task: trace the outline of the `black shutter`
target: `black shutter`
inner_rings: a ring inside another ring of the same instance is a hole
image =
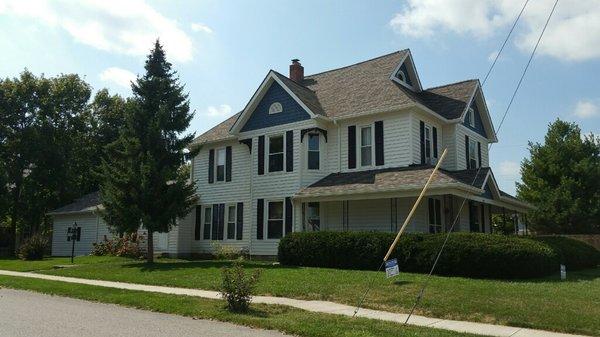
[[[232,173],[232,148],[231,146],[227,146],[226,149],[226,167],[225,178],[227,182],[231,181]]]
[[[433,145],[433,156],[434,158],[438,158],[438,144],[437,133],[437,129],[436,127],[432,127]]]
[[[76,241],[80,241],[81,237],[81,227],[77,227]]]
[[[258,149],[257,153],[258,169],[258,175],[263,175],[264,173],[264,165],[265,159],[264,161],[265,151],[265,136],[259,136],[258,139]]]
[[[215,154],[214,149],[210,149],[209,151],[208,172],[208,183],[213,183],[214,181],[214,160]]]
[[[264,223],[264,199],[258,199],[257,202],[257,239],[261,240],[263,239]]]
[[[219,204],[219,217],[218,222],[219,220],[218,231],[218,240],[223,240],[224,236],[224,220],[225,204]]]
[[[377,121],[374,123],[375,129],[375,162],[376,166],[384,165],[384,140],[383,121]]]
[[[478,163],[480,168],[482,166],[481,155],[481,144],[482,143],[478,142]]]
[[[285,235],[292,232],[292,222],[293,224],[292,217],[292,207],[291,198],[286,196],[285,201]]]
[[[204,223],[203,238],[205,240],[210,240],[211,230],[211,224],[209,223]],[[203,207],[205,207],[205,210],[208,209],[210,210],[212,206],[208,205]],[[215,210],[211,211],[213,214],[212,219],[214,219],[214,211]],[[204,212],[203,214],[200,216],[204,216]],[[205,221],[205,219],[201,220],[204,221]]]
[[[217,240],[218,238],[219,217],[219,205],[217,204],[213,204],[212,207],[212,224],[211,239],[213,240]]]
[[[287,131],[286,134],[286,172],[292,172],[293,170],[293,152],[294,142],[293,131]]]
[[[466,165],[466,169],[469,169],[469,138],[466,134],[465,137],[465,147]]]
[[[481,220],[480,218],[481,225],[481,229],[482,233],[485,233],[485,209],[484,204],[481,204],[481,208],[480,206],[481,212]]]
[[[202,217],[201,206],[196,206],[195,209],[196,212],[195,217],[194,239],[196,241],[200,240],[201,234],[200,232],[201,230]]]
[[[239,202],[237,205],[236,226],[236,240],[242,240],[243,234],[243,203]]]
[[[356,168],[356,126],[352,125],[354,126],[348,126],[348,168],[351,169]]]
[[[421,160],[421,164],[425,164],[425,131],[424,133],[425,126],[423,121],[420,121],[420,148]]]

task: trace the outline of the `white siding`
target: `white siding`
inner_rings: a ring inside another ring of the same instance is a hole
[[[411,141],[412,147],[412,159],[411,163],[416,164],[421,164],[420,131],[420,123],[421,121],[436,128],[437,130],[437,147],[438,159],[441,155],[443,150],[446,145],[444,136],[445,134],[444,129],[438,119],[434,119],[434,118],[424,113],[411,113],[411,133],[412,137]]]
[[[75,221],[81,229],[81,234],[80,241],[75,241],[75,255],[89,255],[93,247],[93,243],[100,242],[103,240],[105,235],[109,240],[112,236],[102,218],[91,212],[86,213],[65,215],[55,215],[54,218],[51,254],[54,256],[71,256],[72,242],[67,240],[67,229],[72,226]]]

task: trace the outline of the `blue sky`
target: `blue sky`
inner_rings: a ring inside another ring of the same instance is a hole
[[[35,73],[50,76],[62,73],[79,73],[97,90],[105,86],[115,93],[129,95],[128,81],[143,70],[143,61],[155,38],[160,37],[175,68],[190,94],[191,105],[196,112],[190,131],[199,134],[243,108],[270,68],[287,74],[290,59],[299,57],[307,74],[344,66],[401,49],[410,47],[424,88],[474,78],[482,78],[523,3],[523,0],[367,1],[124,1],[22,1],[0,0],[0,48],[3,52],[0,67],[1,77],[14,77],[26,68]],[[514,194],[519,162],[528,155],[527,141],[542,141],[548,124],[557,117],[578,123],[584,132],[600,133],[600,86],[597,78],[600,73],[600,0],[565,1],[559,4],[535,59],[495,144],[490,152],[491,164],[502,189]],[[484,90],[493,120],[497,125],[554,0],[537,0],[530,3]]]

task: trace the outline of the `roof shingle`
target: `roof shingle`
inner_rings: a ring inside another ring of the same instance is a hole
[[[100,199],[100,195],[99,191],[96,191],[83,196],[77,199],[72,203],[56,209],[48,213],[56,213],[64,213],[79,212],[84,211],[92,207],[96,207],[101,205]]]

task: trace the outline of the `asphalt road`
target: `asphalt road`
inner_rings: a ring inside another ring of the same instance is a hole
[[[284,337],[282,333],[274,331],[258,330],[226,323],[206,320],[200,320],[174,315],[170,315],[122,307],[114,305],[91,302],[24,291],[5,289],[0,289],[0,337],[102,337],[111,336],[136,337],[173,336],[182,337],[201,336],[222,337],[237,336],[260,337]]]

